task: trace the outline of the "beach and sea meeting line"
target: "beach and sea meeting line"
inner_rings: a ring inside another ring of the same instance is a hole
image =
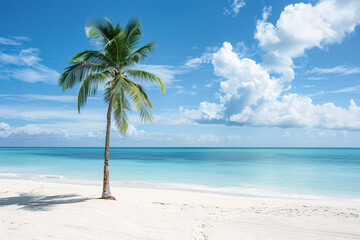
[[[111,148],[110,159],[112,185],[129,186],[142,186],[156,188],[167,188],[209,192],[245,196],[297,198],[302,199],[337,198],[360,199],[360,149],[354,148]],[[101,178],[101,170],[103,148],[0,148],[0,178],[31,179],[39,181],[48,181],[82,183],[98,185]]]
[[[300,239],[357,239],[360,235],[358,231],[360,211],[360,156],[360,149],[356,148],[111,148],[111,183],[112,191],[117,197],[116,202],[99,199],[98,190],[102,183],[102,160],[103,148],[32,148],[15,148],[0,148],[0,208],[1,216],[0,233],[8,239],[50,239],[105,239],[134,239]]]

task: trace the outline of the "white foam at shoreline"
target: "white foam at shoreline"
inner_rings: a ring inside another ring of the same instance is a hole
[[[37,175],[23,174],[5,173],[1,173],[0,175],[0,179],[19,179],[28,180],[45,179],[62,179],[65,177],[61,175]]]
[[[253,197],[272,198],[302,199],[314,200],[335,199],[352,199],[360,202],[360,199],[344,197],[336,197],[316,195],[292,193],[287,193],[276,191],[271,189],[255,187],[211,187],[203,185],[190,184],[168,183],[145,182],[133,181],[111,181],[111,186],[117,187],[140,188],[174,190],[198,192],[211,193],[215,194],[239,196]],[[75,178],[70,178],[60,175],[32,175],[26,174],[4,173],[0,173],[0,179],[12,179],[27,180],[69,184],[90,185],[101,186],[103,181]]]

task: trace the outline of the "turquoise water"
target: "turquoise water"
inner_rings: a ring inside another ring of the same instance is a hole
[[[183,184],[190,188],[194,186],[201,186],[205,189],[219,189],[223,192],[228,192],[252,195],[274,196],[279,195],[307,195],[356,198],[360,198],[360,149],[330,149],[324,148],[318,149],[296,148],[110,148],[110,176],[112,181],[141,182]],[[60,175],[66,178],[76,178],[96,180],[102,180],[103,154],[103,148],[0,148],[0,174],[13,173],[25,175]]]

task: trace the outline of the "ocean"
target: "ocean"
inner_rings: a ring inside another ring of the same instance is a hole
[[[132,184],[144,184],[148,186],[211,192],[239,195],[269,197],[312,198],[351,198],[360,199],[360,149],[350,148],[110,148],[110,175],[111,185]],[[103,171],[103,148],[0,148],[0,178],[19,178],[62,182],[75,181],[101,183]]]

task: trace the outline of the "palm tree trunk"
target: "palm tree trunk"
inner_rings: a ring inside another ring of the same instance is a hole
[[[111,124],[112,108],[113,96],[111,96],[109,102],[108,110],[107,114],[107,118],[106,137],[105,143],[104,162],[104,171],[103,186],[102,199],[108,199],[115,200],[115,199],[111,194],[110,190],[109,177],[109,152],[110,132]]]

